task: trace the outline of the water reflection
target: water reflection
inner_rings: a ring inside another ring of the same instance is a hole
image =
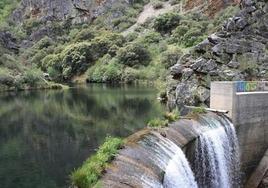
[[[133,87],[128,86],[110,87],[103,85],[90,85],[90,86],[62,91],[42,91],[11,93],[4,93],[0,94],[0,180],[2,188],[53,188],[66,187],[69,173],[75,168],[79,166],[103,141],[107,135],[118,136],[126,136],[143,127],[148,120],[159,115],[163,111],[163,107],[156,101],[156,91],[151,88],[139,86]]]

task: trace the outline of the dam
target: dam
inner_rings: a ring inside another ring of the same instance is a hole
[[[259,188],[262,180],[268,174],[267,153],[265,154],[268,147],[268,82],[213,82],[211,85],[211,105],[207,112],[198,114],[191,114],[172,123],[167,127],[157,128],[147,128],[138,132],[127,138],[124,148],[120,150],[115,158],[106,170],[103,176],[100,180],[102,187],[117,188],[139,187],[154,188],[237,188],[241,187],[254,188]]]
[[[243,173],[246,180],[250,174],[251,174],[258,164],[268,148],[268,82],[263,81],[261,82],[212,82],[211,87],[211,95],[210,106],[211,108],[228,110],[228,115],[231,119],[236,129],[239,142],[241,157],[241,165]]]

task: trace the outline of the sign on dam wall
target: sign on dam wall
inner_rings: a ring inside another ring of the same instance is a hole
[[[228,115],[232,120],[236,128],[241,154],[241,164],[245,177],[243,178],[247,179],[259,163],[265,152],[268,147],[268,81],[261,81],[257,82],[251,81],[239,81],[237,82],[212,82],[211,87],[210,102],[210,107],[214,109],[226,110],[228,111]]]
[[[240,81],[235,83],[236,87],[236,92],[251,92],[264,91],[268,91],[268,82],[262,81],[264,82],[252,81]]]

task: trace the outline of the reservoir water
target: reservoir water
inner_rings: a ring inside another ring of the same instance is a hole
[[[94,153],[98,147],[104,140],[107,135],[121,137],[125,137],[144,127],[147,121],[160,115],[164,111],[164,107],[156,99],[157,95],[157,91],[153,88],[146,86],[118,86],[96,85],[90,85],[82,87],[65,90],[47,90],[0,93],[0,188],[63,188],[68,187],[69,183],[68,175],[76,168],[80,166],[84,160]]]

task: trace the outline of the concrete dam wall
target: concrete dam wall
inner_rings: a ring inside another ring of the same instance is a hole
[[[261,159],[264,155],[268,147],[268,82],[263,81],[261,82],[213,82],[211,86],[211,102],[210,107],[216,109],[221,109],[229,111],[228,115],[232,120],[237,132],[239,143],[241,155],[241,165],[244,177],[244,179],[248,179],[249,176],[257,166]]]

